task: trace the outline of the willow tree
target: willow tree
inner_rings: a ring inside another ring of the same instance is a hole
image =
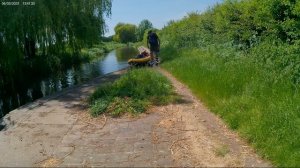
[[[8,5],[5,0],[0,0],[1,5],[0,6],[0,76],[0,81],[3,81],[3,76],[11,76],[22,71],[22,66],[25,60],[31,60],[37,57],[55,56],[64,53],[68,49],[71,54],[75,54],[83,47],[98,42],[105,31],[105,17],[111,15],[111,0],[50,0],[41,0],[37,1],[32,5],[24,5],[21,1],[19,5]]]
[[[24,5],[22,1],[16,1],[20,5],[14,5],[6,0],[0,0],[0,104],[1,100],[5,101],[14,94],[27,94],[26,90],[22,90],[21,86],[26,87],[24,81],[28,82],[42,74],[47,75],[51,70],[56,71],[62,67],[63,60],[68,60],[80,57],[78,53],[82,47],[91,45],[99,41],[105,32],[105,18],[111,14],[111,0],[35,0],[34,4]],[[74,61],[70,61],[72,64]]]

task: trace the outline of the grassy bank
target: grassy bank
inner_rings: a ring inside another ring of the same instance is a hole
[[[149,106],[154,105],[164,105],[177,99],[173,91],[172,85],[170,83],[167,79],[155,70],[144,68],[146,69],[141,69],[131,70],[114,83],[101,86],[90,96],[89,101],[91,107],[90,110],[92,116],[97,116],[104,113],[108,114],[114,117],[120,116],[125,113],[136,115],[140,113],[145,112]]]
[[[300,97],[299,93],[300,85],[300,45],[299,26],[300,10],[298,1],[292,1],[268,0],[264,1],[256,0],[239,1],[227,0],[215,6],[200,14],[192,13],[181,20],[171,22],[159,32],[162,43],[162,51],[161,55],[164,67],[171,72],[180,80],[189,86],[196,95],[215,113],[221,116],[231,128],[236,130],[255,147],[260,154],[271,161],[277,166],[300,166],[300,160]]]
[[[113,50],[119,48],[124,47],[127,45],[125,44],[114,42],[105,42],[94,46],[90,48],[85,48],[81,50],[81,55],[89,57],[89,59],[93,59],[99,57],[99,56],[103,56],[104,54],[109,52]]]
[[[298,90],[289,79],[278,79],[275,74],[269,71],[264,67],[254,62],[242,53],[234,59],[229,61],[223,58],[220,53],[224,53],[231,55],[236,55],[237,53],[228,49],[223,49],[223,52],[216,48],[209,50],[199,49],[165,50],[162,54],[163,58],[173,57],[173,60],[165,62],[163,66],[189,87],[193,92],[197,96],[214,112],[223,118],[231,128],[236,130],[254,146],[262,156],[273,161],[274,165],[285,166],[293,166],[300,165],[300,141],[300,116],[299,112],[300,108],[300,96]]]

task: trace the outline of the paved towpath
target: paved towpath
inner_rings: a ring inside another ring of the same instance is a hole
[[[182,97],[182,101],[167,106],[151,108],[147,113],[135,118],[128,116],[117,118],[112,118],[104,115],[95,119],[91,118],[87,112],[87,106],[84,101],[97,85],[109,81],[113,81],[126,71],[121,71],[96,79],[88,83],[65,91],[54,96],[42,99],[13,111],[4,118],[8,128],[0,132],[0,166],[11,167],[21,166],[64,167],[84,166],[107,167],[143,167],[164,166],[168,167],[177,166],[271,166],[268,162],[261,160],[248,145],[244,142],[234,133],[227,129],[220,119],[208,111],[191,93],[187,88],[165,71],[158,68],[158,70],[169,78],[178,92]]]

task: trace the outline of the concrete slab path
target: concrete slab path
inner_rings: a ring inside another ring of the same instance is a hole
[[[120,118],[111,118],[104,115],[98,118],[91,118],[87,112],[87,106],[84,100],[99,84],[118,79],[125,71],[116,72],[96,79],[86,84],[72,88],[53,96],[39,100],[15,110],[5,117],[3,122],[8,126],[0,132],[0,166],[9,167],[31,167],[35,166],[42,167],[80,167],[84,166],[95,167],[155,167],[194,166],[260,166],[271,166],[271,164],[259,158],[249,146],[234,133],[226,128],[225,124],[217,117],[209,112],[191,93],[188,89],[164,70],[157,69],[171,80],[178,93],[183,96],[182,103],[159,107],[153,107],[148,112],[137,117],[124,116]]]

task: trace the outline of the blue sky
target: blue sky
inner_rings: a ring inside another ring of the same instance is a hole
[[[106,33],[105,36],[109,36],[114,34],[114,28],[117,23],[121,22],[125,23],[129,23],[137,25],[144,19],[148,19],[152,23],[154,27],[159,29],[163,27],[168,21],[173,20],[177,20],[182,18],[188,13],[195,11],[202,12],[210,6],[212,6],[217,3],[220,3],[224,0],[112,0],[112,16],[106,19],[106,23],[108,27],[109,32]]]

